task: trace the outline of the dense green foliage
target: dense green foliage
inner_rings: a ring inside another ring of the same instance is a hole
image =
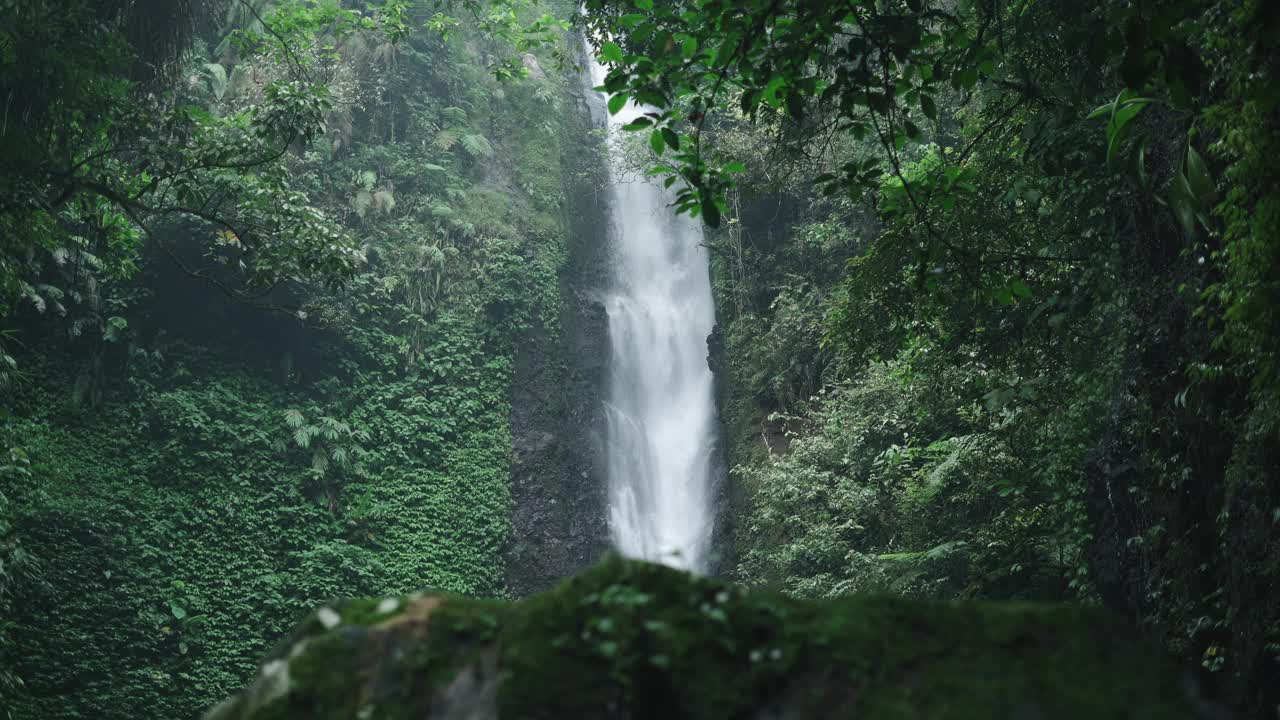
[[[957,2],[702,2],[686,5],[597,0],[588,22],[610,67],[606,89],[657,106],[630,130],[651,134],[655,173],[683,183],[679,207],[721,227],[712,240],[721,323],[713,361],[724,373],[722,405],[734,465],[737,577],[811,597],[879,589],[925,596],[1084,599],[1117,607],[1203,671],[1219,693],[1254,713],[1280,703],[1272,679],[1280,670],[1280,618],[1274,602],[1280,567],[1275,303],[1277,178],[1272,160],[1280,101],[1276,5],[1243,0],[1136,3]]]
[[[574,48],[553,23],[515,5],[471,6],[454,19],[428,7],[393,3],[369,14],[311,2],[232,6],[220,30],[201,30],[172,49],[164,71],[135,79],[124,67],[143,52],[130,44],[127,19],[105,23],[83,3],[84,18],[23,2],[17,20],[57,19],[20,43],[60,42],[68,54],[0,66],[6,89],[62,75],[95,90],[49,85],[25,101],[46,115],[22,127],[27,150],[57,149],[34,136],[77,131],[72,178],[51,163],[63,156],[6,156],[4,199],[32,201],[0,209],[4,237],[5,392],[0,433],[0,706],[13,717],[190,717],[245,682],[265,650],[305,612],[328,597],[435,588],[479,597],[505,594],[503,556],[509,534],[510,386],[519,338],[529,331],[556,334],[565,248],[562,147],[580,133],[568,90],[577,80],[555,64]],[[306,126],[281,137],[278,122]],[[122,65],[101,62],[107,51],[120,53]]]
[[[1214,693],[1248,714],[1275,712],[1280,660],[1280,180],[1277,167],[1280,5],[1259,0],[902,1],[590,0],[578,22],[608,67],[609,113],[636,99],[653,110],[629,125],[628,161],[666,179],[680,210],[706,219],[720,326],[709,341],[731,466],[729,575],[812,599],[870,590],[933,598],[1064,599],[1110,605],[1203,673]],[[523,339],[559,333],[568,229],[565,187],[583,187],[589,143],[564,23],[522,0],[354,3],[324,0],[155,3],[33,0],[0,5],[0,634],[0,717],[185,717],[245,682],[263,651],[309,608],[330,595],[401,594],[426,585],[473,596],[501,596],[510,521],[511,388]],[[705,695],[739,703],[732,677]],[[614,609],[638,633],[625,592]]]

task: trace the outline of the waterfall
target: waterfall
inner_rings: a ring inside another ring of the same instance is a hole
[[[674,213],[671,192],[642,178],[623,178],[618,169],[615,133],[610,135],[611,278],[603,299],[607,312],[611,353],[606,391],[606,442],[610,528],[614,542],[621,554],[706,573],[713,526],[713,451],[717,426],[706,340],[715,325],[707,255],[700,222]],[[630,104],[607,121],[611,132],[639,116],[645,109]],[[593,60],[590,73],[594,85],[602,85],[605,70]]]

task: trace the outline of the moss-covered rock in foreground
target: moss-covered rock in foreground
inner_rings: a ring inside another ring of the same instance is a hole
[[[1183,673],[1143,645],[1116,618],[1095,609],[1048,605],[920,602],[888,597],[853,597],[823,602],[801,601],[693,577],[660,566],[614,559],[545,593],[514,604],[432,596],[362,600],[319,610],[266,662],[253,686],[209,712],[208,720],[335,718],[382,720],[417,718],[831,718],[1026,719],[1199,718],[1211,716]]]

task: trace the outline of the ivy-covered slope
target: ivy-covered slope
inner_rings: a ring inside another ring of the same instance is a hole
[[[1060,718],[1200,718],[1212,715],[1184,674],[1148,649],[1115,618],[1102,611],[1070,606],[929,602],[861,595],[826,601],[802,601],[695,577],[654,565],[612,559],[549,592],[513,604],[438,595],[389,596],[336,604],[320,609],[271,655],[252,687],[210,711],[205,720],[273,719],[666,717],[671,718],[929,718],[947,720],[1011,717]]]
[[[558,69],[550,52],[525,55],[526,76],[497,81],[484,60],[515,51],[462,26],[447,39],[422,29],[391,45],[377,32],[345,36],[311,71],[329,73],[341,98],[320,141],[287,158],[295,182],[363,244],[364,266],[340,291],[302,285],[278,290],[264,303],[304,308],[287,314],[238,304],[178,272],[154,246],[135,281],[101,283],[92,310],[112,319],[107,334],[88,331],[66,319],[28,311],[17,316],[21,377],[4,399],[0,435],[5,542],[21,549],[29,572],[0,599],[0,663],[23,683],[3,710],[19,718],[188,718],[246,681],[263,652],[305,613],[329,597],[436,589],[480,598],[505,595],[510,547],[512,436],[558,421],[554,414],[513,424],[513,384],[521,367],[542,363],[568,374],[558,359],[528,360],[529,352],[559,353],[571,227],[564,189],[590,173],[594,143],[585,141],[576,75]],[[216,112],[254,88],[211,81],[193,90]],[[269,61],[209,52],[236,79],[270,73]],[[530,494],[559,491],[554,457],[532,473]],[[163,227],[179,256],[190,261],[195,229]],[[573,53],[577,44],[564,38],[554,52]]]

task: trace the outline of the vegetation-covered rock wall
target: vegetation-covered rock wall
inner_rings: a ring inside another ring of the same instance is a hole
[[[595,122],[603,110],[603,98],[589,90],[588,78],[569,77],[564,123],[562,182],[566,233],[566,261],[560,278],[561,322],[560,333],[530,332],[522,342],[512,388],[514,451],[511,473],[513,537],[507,557],[508,588],[519,597],[545,589],[600,559],[610,542],[607,529],[601,403],[608,352],[608,320],[596,294],[607,277],[607,193],[602,192],[607,177],[601,141],[603,129]],[[586,63],[580,52],[572,55],[581,63]]]
[[[525,53],[466,15],[443,31],[418,10],[405,20],[415,29],[394,41],[378,28],[341,30],[331,17],[287,13],[264,18],[287,37],[292,58],[266,33],[266,51],[198,39],[181,69],[183,101],[225,118],[263,94],[263,83],[298,63],[337,96],[316,139],[282,156],[282,173],[349,237],[363,259],[340,287],[296,281],[229,298],[219,261],[241,248],[238,234],[217,234],[214,252],[205,247],[211,230],[186,220],[157,221],[135,258],[139,274],[57,278],[69,263],[96,263],[84,248],[55,251],[45,284],[16,308],[6,348],[19,371],[3,389],[0,531],[21,562],[1,569],[0,665],[13,685],[0,688],[0,718],[188,718],[246,681],[265,650],[318,603],[335,596],[404,593],[425,587],[477,597],[523,594],[590,564],[603,548],[603,503],[583,488],[595,481],[592,455],[572,437],[589,419],[592,371],[575,366],[576,353],[603,337],[577,287],[591,277],[584,265],[599,234],[598,210],[581,198],[601,168],[575,68],[560,61],[577,56],[579,42],[559,33]]]

